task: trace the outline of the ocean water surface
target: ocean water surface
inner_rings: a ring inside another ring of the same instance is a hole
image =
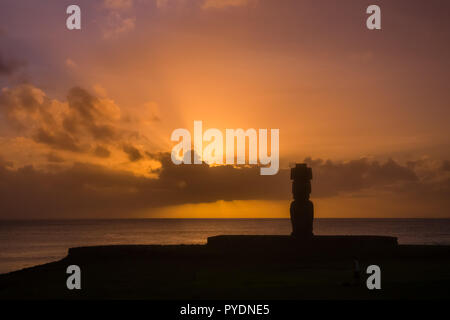
[[[0,221],[0,273],[5,273],[36,265],[58,260],[67,255],[68,247],[125,244],[205,244],[207,237],[222,234],[291,234],[290,220],[286,219],[130,219],[128,220],[66,220]],[[337,235],[380,235],[397,236],[400,244],[415,244],[450,245],[450,219],[315,219],[314,226],[314,233],[320,235],[332,234]]]

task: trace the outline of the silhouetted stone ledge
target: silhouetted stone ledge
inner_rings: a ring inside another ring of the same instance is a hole
[[[286,251],[294,250],[327,252],[327,251],[372,250],[376,250],[391,249],[397,247],[397,238],[388,236],[342,236],[332,235],[314,236],[310,238],[296,238],[291,236],[273,235],[221,235],[208,238],[207,245],[212,248],[230,250],[279,250]]]
[[[114,245],[85,247],[69,248],[68,256],[72,258],[92,259],[97,260],[101,259],[134,258],[142,259],[165,258],[172,259],[219,256],[224,254],[257,256],[264,252],[265,257],[273,256],[277,257],[282,253],[293,257],[309,255],[326,257],[336,255],[351,256],[360,252],[391,251],[397,248],[397,238],[385,236],[317,236],[307,239],[301,239],[290,236],[276,235],[219,235],[207,238],[207,245]]]
[[[117,245],[71,248],[67,257],[51,263],[0,275],[0,299],[189,299],[244,299],[248,300],[287,299],[291,300],[306,299],[411,299],[450,298],[450,280],[448,271],[450,267],[450,246],[414,245],[395,245],[397,239],[388,237],[318,236],[307,242],[287,236],[219,236],[210,238],[207,245]],[[363,275],[368,265],[376,264],[383,270],[382,283],[383,289],[375,293],[367,289],[364,280],[361,286],[348,286],[354,276],[354,259],[359,261]],[[82,290],[66,290],[67,267],[71,265],[78,265],[82,271]],[[378,250],[372,249],[373,244]]]
[[[198,255],[204,255],[205,247],[204,245],[107,245],[103,246],[93,246],[68,248],[68,257],[72,258],[91,259],[99,260],[104,259],[117,259],[136,258],[143,259],[166,258],[173,258],[194,257]]]

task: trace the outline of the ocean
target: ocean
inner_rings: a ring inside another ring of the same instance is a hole
[[[286,219],[130,219],[128,220],[66,220],[0,221],[0,273],[5,273],[58,260],[67,255],[68,247],[125,244],[205,244],[207,237],[222,234],[291,234],[290,220]],[[320,235],[380,235],[397,236],[400,244],[450,245],[450,219],[314,219],[314,233]]]

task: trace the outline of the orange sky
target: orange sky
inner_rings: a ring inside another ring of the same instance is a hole
[[[13,202],[7,204],[0,218],[55,217],[288,217],[288,200],[251,191],[228,199],[228,189],[190,203],[189,196],[182,195],[183,201],[145,202],[127,209],[130,194],[143,194],[141,179],[160,179],[158,168],[165,168],[154,154],[171,152],[170,133],[177,128],[188,128],[192,133],[194,120],[202,120],[205,128],[280,128],[280,157],[282,168],[305,159],[330,159],[334,166],[316,162],[312,169],[329,174],[341,170],[335,185],[327,184],[328,177],[320,175],[312,194],[318,217],[450,217],[449,192],[449,81],[448,6],[436,1],[376,1],[382,9],[382,31],[370,31],[365,28],[366,3],[359,1],[285,1],[241,0],[77,1],[82,10],[82,31],[65,30],[65,2],[48,1],[37,4],[6,0],[2,1],[0,13],[0,125],[0,172],[19,189],[8,192],[32,199],[43,210],[16,209]],[[20,170],[29,165],[42,177],[53,177],[49,190],[63,184],[95,191],[102,200],[116,196],[123,201],[120,211],[112,213],[94,197],[87,199],[85,193],[76,188],[81,205],[77,212],[64,211],[64,199],[57,210],[49,205],[51,199],[23,186],[38,183]],[[93,166],[86,180],[105,169],[104,184],[96,186],[95,179],[73,183],[58,177],[70,180],[76,164]],[[338,185],[357,170],[357,183],[346,189]],[[394,176],[399,178],[379,180],[377,175]],[[174,188],[170,183],[160,180],[163,187]],[[279,179],[284,189],[291,182]],[[134,182],[117,182],[125,176]],[[185,180],[173,183],[185,185]]]

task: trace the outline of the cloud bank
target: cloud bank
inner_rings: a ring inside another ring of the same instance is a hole
[[[0,161],[0,206],[1,218],[64,217],[91,216],[107,218],[112,217],[126,217],[133,212],[159,207],[193,203],[239,200],[286,200],[291,199],[289,175],[289,169],[284,169],[274,176],[260,176],[258,167],[240,167],[224,166],[210,167],[206,165],[175,165],[171,162],[169,153],[154,155],[161,164],[161,168],[154,170],[155,178],[137,176],[129,172],[110,169],[103,166],[85,163],[75,163],[71,166],[61,170],[51,171],[38,170],[32,166],[17,168],[10,162],[4,160]],[[312,198],[316,199],[343,195],[356,197],[369,194],[376,196],[389,195],[413,199],[420,197],[426,201],[446,203],[441,210],[449,210],[448,196],[450,192],[450,174],[446,163],[438,165],[429,161],[424,161],[402,165],[392,160],[383,163],[363,159],[346,162],[339,162],[305,159],[313,168],[314,174]]]
[[[41,159],[44,155],[47,159],[52,159],[51,163],[66,163],[65,167],[77,162],[107,165],[110,169],[127,170],[137,175],[149,175],[152,168],[156,162],[141,155],[145,152],[154,149],[157,143],[154,138],[151,142],[143,132],[150,125],[156,121],[154,118],[137,117],[129,114],[123,115],[121,110],[111,98],[98,98],[83,88],[75,87],[69,90],[65,102],[49,98],[44,91],[30,84],[21,84],[12,88],[4,87],[0,93],[0,144],[3,148],[17,151],[17,153],[24,154],[20,149],[29,148],[28,161],[17,160],[18,156],[12,156],[17,166],[33,165],[36,169],[43,169],[48,163]],[[61,161],[54,161],[57,157]]]

